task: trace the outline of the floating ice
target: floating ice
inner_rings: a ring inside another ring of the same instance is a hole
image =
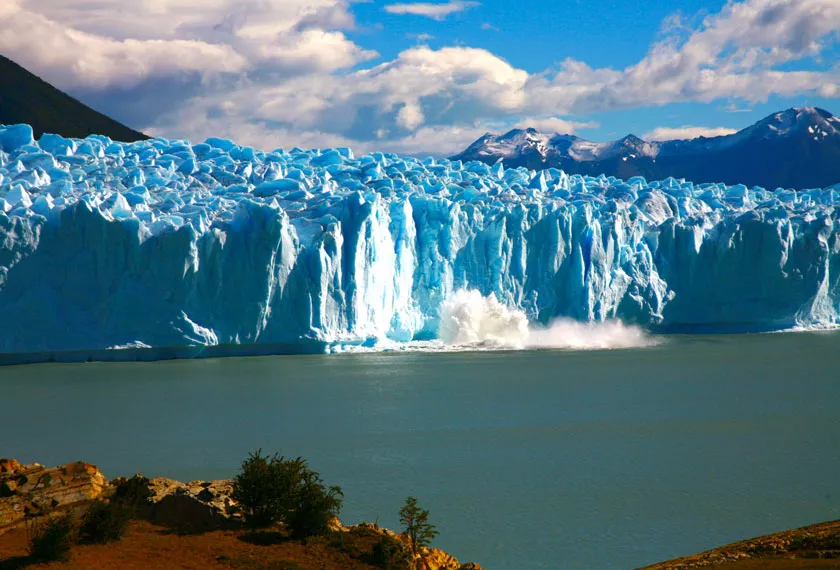
[[[537,172],[446,160],[420,160],[379,153],[356,157],[348,149],[260,151],[215,138],[200,144],[159,139],[122,145],[100,135],[77,141],[46,134],[36,143],[28,126],[0,127],[0,352],[93,351],[110,347],[230,347],[237,354],[322,350],[344,346],[429,340],[442,336],[475,335],[478,342],[520,334],[525,321],[532,332],[563,317],[581,323],[619,321],[657,331],[743,331],[838,325],[840,244],[837,223],[840,187],[802,191],[685,182],[574,176],[552,169]],[[460,289],[477,291],[487,313],[482,319],[445,308]],[[452,333],[451,318],[466,326]]]

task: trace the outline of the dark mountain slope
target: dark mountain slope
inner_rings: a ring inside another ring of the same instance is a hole
[[[0,124],[11,124],[26,123],[32,125],[36,139],[45,132],[54,133],[66,137],[83,138],[91,134],[105,135],[115,140],[128,142],[150,138],[142,133],[134,130],[92,109],[54,87],[7,58],[0,56]]]

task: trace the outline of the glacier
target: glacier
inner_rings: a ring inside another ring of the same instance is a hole
[[[441,309],[459,291],[475,291],[525,315],[531,325],[547,327],[559,317],[585,323],[617,320],[657,332],[728,332],[777,330],[798,326],[835,326],[840,320],[840,245],[837,222],[840,186],[802,191],[692,183],[684,180],[571,176],[556,168],[536,171],[438,159],[422,160],[381,153],[355,157],[350,148],[263,151],[215,137],[199,144],[162,138],[123,144],[98,135],[81,140],[46,134],[36,141],[29,125],[0,126],[0,353],[59,358],[59,354],[97,355],[114,348],[152,351],[150,357],[330,351],[334,347],[439,339]]]

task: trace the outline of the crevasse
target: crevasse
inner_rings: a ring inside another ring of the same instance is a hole
[[[96,136],[79,141],[46,134],[36,143],[27,125],[0,128],[0,352],[84,351],[127,346],[155,347],[237,345],[239,353],[321,350],[336,345],[437,338],[441,305],[458,289],[474,289],[526,314],[531,323],[546,324],[561,316],[581,321],[621,320],[654,330],[720,332],[781,329],[797,325],[834,325],[838,322],[840,250],[836,220],[839,186],[800,192],[669,180],[657,182],[570,176],[556,169],[534,171],[376,153],[356,158],[349,149],[259,151],[216,138],[200,144],[160,139],[127,144]]]

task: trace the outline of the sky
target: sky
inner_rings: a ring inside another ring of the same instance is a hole
[[[527,0],[368,1],[355,0],[0,0],[0,52],[88,105],[150,135],[199,141],[214,135],[262,149],[349,146],[359,153],[377,150],[422,156],[450,156],[487,132],[501,133],[518,126],[572,134],[600,142],[631,134],[657,140],[728,134],[788,107],[816,106],[840,115],[840,0]]]

